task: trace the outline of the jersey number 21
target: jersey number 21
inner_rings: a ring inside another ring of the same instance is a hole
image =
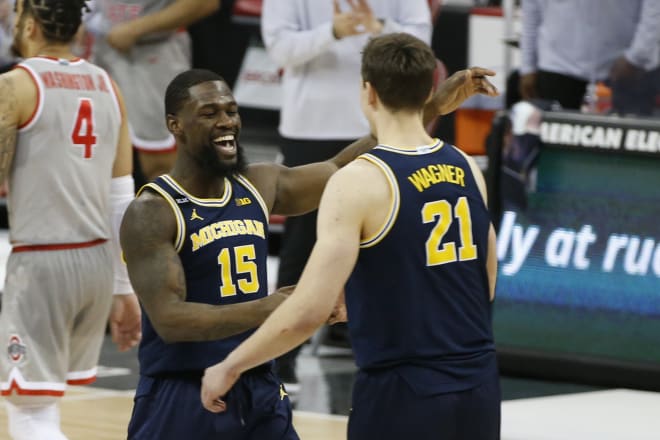
[[[471,217],[467,197],[461,196],[453,207],[447,200],[440,200],[426,203],[421,210],[423,224],[438,221],[426,241],[426,266],[435,266],[460,261],[472,260],[477,258],[477,248],[473,241]],[[460,238],[461,244],[457,254],[455,241],[443,242],[443,239],[455,217],[459,223]]]

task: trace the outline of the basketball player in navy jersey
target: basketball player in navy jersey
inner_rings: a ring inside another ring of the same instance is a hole
[[[297,215],[317,208],[325,183],[335,171],[375,145],[371,135],[356,141],[330,160],[293,168],[272,164],[246,165],[238,142],[241,126],[237,104],[226,83],[217,74],[203,70],[191,70],[178,75],[168,86],[165,101],[168,128],[176,139],[179,150],[173,171],[145,186],[128,209],[122,225],[121,240],[131,280],[143,307],[143,338],[139,349],[140,375],[132,417],[128,430],[129,439],[227,438],[232,439],[298,439],[291,423],[291,408],[286,392],[273,372],[270,357],[244,373],[232,391],[234,403],[228,412],[218,415],[203,410],[199,397],[203,370],[220,361],[252,333],[287,296],[283,291],[268,296],[266,270],[268,219],[270,214]],[[483,76],[493,72],[476,68],[462,72],[440,88],[429,105],[431,114],[451,112],[467,97],[492,86]]]
[[[372,39],[363,51],[361,104],[379,145],[336,173],[329,181],[320,204],[317,241],[296,290],[257,330],[221,363],[206,370],[203,380],[202,403],[212,412],[234,411],[241,403],[234,398],[235,381],[242,380],[244,372],[304,341],[327,319],[344,290],[348,324],[358,370],[348,428],[348,439],[483,440],[499,439],[500,413],[500,391],[491,324],[491,303],[494,297],[496,268],[495,235],[487,210],[484,179],[474,161],[457,148],[427,135],[422,122],[422,110],[431,92],[435,60],[430,47],[408,34],[392,34]]]

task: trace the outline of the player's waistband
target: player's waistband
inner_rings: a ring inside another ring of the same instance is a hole
[[[108,241],[107,239],[97,239],[92,241],[77,243],[69,243],[47,244],[23,245],[12,246],[12,252],[15,253],[19,252],[40,251],[47,251],[66,250],[83,248],[92,247],[104,243]]]
[[[148,376],[157,379],[165,379],[184,380],[197,381],[201,380],[204,374],[204,370],[184,370],[182,371],[175,371],[159,373]],[[269,362],[245,371],[240,375],[242,376],[259,375],[266,374],[273,371],[273,363]]]

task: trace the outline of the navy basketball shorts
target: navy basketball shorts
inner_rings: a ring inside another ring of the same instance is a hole
[[[397,440],[404,439],[427,440],[500,440],[500,411],[501,397],[498,376],[494,375],[476,388],[459,392],[437,393],[418,387],[410,387],[410,381],[403,378],[400,372],[388,369],[375,372],[358,372],[354,385],[352,407],[348,424],[348,440]]]
[[[132,416],[128,428],[128,440],[156,440],[207,439],[256,440],[299,440],[292,424],[292,412],[290,402],[277,377],[271,370],[263,373],[242,375],[226,397],[227,411],[218,414],[212,413],[203,408],[200,398],[201,377],[172,376],[155,378],[141,375],[136,392]]]

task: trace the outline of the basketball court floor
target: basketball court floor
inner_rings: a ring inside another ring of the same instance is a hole
[[[556,384],[503,377],[502,440],[660,440],[660,394],[622,389],[585,391],[585,387],[572,384]],[[62,428],[70,440],[117,440],[126,438],[126,427],[131,413],[133,390],[137,379],[136,372],[135,351],[118,355],[110,341],[106,341],[99,380],[92,386],[70,388],[62,401]],[[312,356],[308,346],[299,359],[301,389],[294,413],[294,423],[302,440],[344,440],[350,399],[350,385],[354,369],[350,355],[321,347],[320,356]],[[0,410],[0,439],[8,439],[4,406]],[[537,397],[511,398],[520,393]]]

